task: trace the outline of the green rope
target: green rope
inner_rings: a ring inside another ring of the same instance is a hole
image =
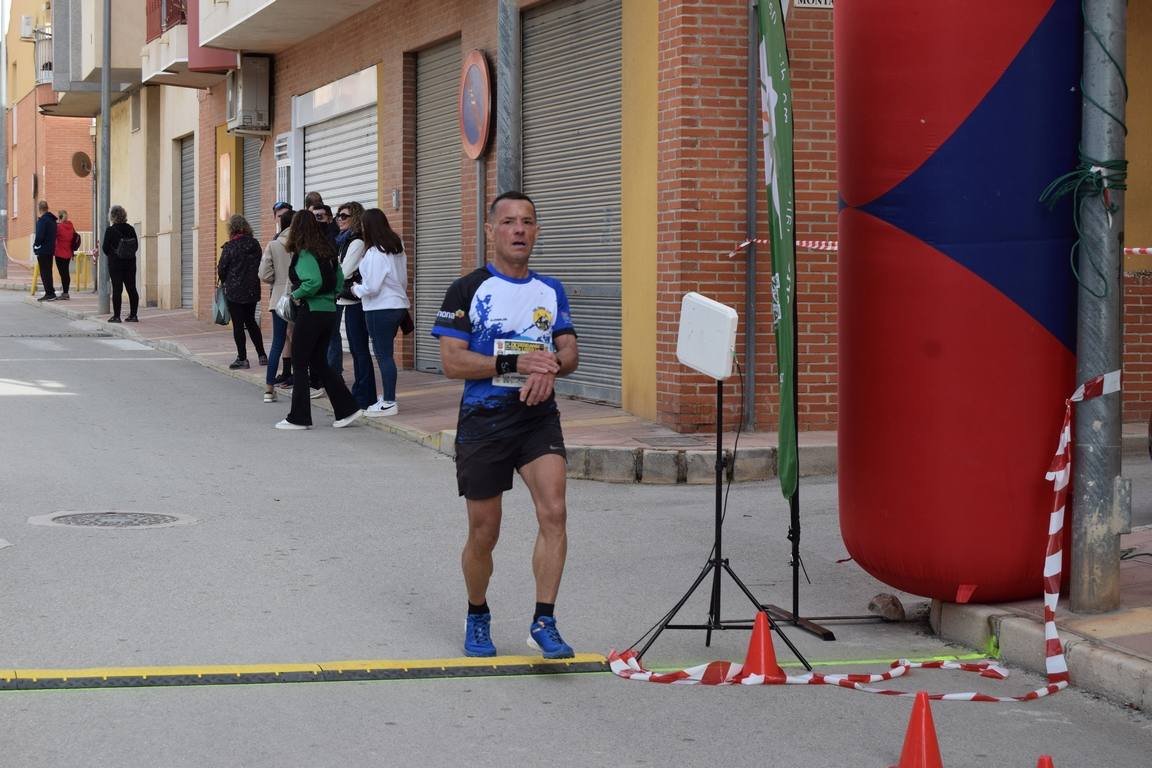
[[[1077,255],[1082,239],[1080,216],[1084,202],[1090,198],[1098,198],[1106,213],[1110,216],[1119,211],[1119,206],[1110,199],[1109,190],[1126,191],[1127,160],[1099,160],[1086,156],[1081,145],[1079,152],[1079,162],[1075,170],[1059,177],[1049,184],[1038,200],[1052,209],[1061,198],[1071,193],[1074,197],[1073,222],[1077,237],[1070,251],[1070,267],[1079,285],[1099,300],[1108,296],[1108,279],[1098,261],[1090,256],[1088,262],[1103,286],[1103,291],[1098,293],[1082,281],[1077,265]],[[1117,72],[1123,87],[1125,104],[1129,93],[1123,66],[1109,50],[1099,32],[1087,21],[1086,0],[1082,0],[1082,15],[1086,29]],[[1127,137],[1128,129],[1124,122],[1092,97],[1087,91],[1081,77],[1080,88],[1083,100],[1097,109],[1120,127]]]

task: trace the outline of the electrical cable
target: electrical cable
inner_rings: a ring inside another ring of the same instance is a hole
[[[1095,159],[1085,154],[1081,145],[1078,150],[1079,160],[1076,170],[1058,177],[1045,188],[1038,200],[1052,209],[1066,194],[1073,193],[1073,222],[1077,237],[1070,251],[1070,265],[1077,283],[1097,299],[1104,299],[1108,294],[1108,278],[1099,262],[1089,253],[1087,260],[1104,288],[1099,293],[1082,280],[1076,262],[1082,239],[1081,212],[1082,203],[1089,198],[1098,197],[1109,219],[1120,207],[1110,199],[1109,190],[1124,191],[1127,187],[1127,161],[1123,159]],[[1081,7],[1086,30],[1102,51],[1118,74],[1126,103],[1129,91],[1123,67],[1108,48],[1099,32],[1089,22],[1085,4],[1088,0],[1082,0]],[[1086,91],[1084,80],[1081,76],[1080,89],[1083,101],[1093,106],[1122,129],[1126,137],[1128,133],[1127,125]]]

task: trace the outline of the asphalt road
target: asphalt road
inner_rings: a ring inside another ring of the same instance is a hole
[[[0,669],[283,663],[363,659],[424,659],[460,656],[465,601],[457,563],[464,527],[450,459],[365,426],[333,431],[328,413],[314,412],[318,427],[308,432],[276,432],[288,404],[263,405],[259,389],[166,353],[103,334],[100,324],[69,321],[0,293],[0,540]],[[828,687],[669,687],[620,680],[609,674],[364,682],[0,692],[0,766],[625,766],[887,766],[898,760],[912,702]],[[678,599],[704,564],[712,541],[712,488],[570,483],[570,557],[558,609],[560,628],[579,652],[603,653],[630,645]],[[1018,704],[937,703],[933,710],[945,766],[1034,766],[1039,754],[1052,754],[1056,766],[1145,766],[1152,748],[1152,719],[1072,689],[1040,701]],[[733,486],[728,500],[724,548],[734,568],[761,599],[786,605],[790,598],[786,506],[772,482]],[[870,597],[887,589],[848,562],[838,535],[834,478],[805,481],[803,556],[814,585],[802,588],[803,614],[863,614]],[[931,636],[923,622],[835,624],[839,640],[829,643],[790,629],[788,635],[820,671],[876,671],[876,660],[965,653]],[[529,559],[533,534],[530,501],[519,486],[508,498],[492,590],[495,640],[502,653],[521,654],[533,603]],[[699,632],[667,630],[644,660],[663,669],[744,656],[747,632],[722,632],[707,649]],[[1041,686],[1041,678],[1019,670],[1003,683],[963,673],[919,671],[891,687],[1014,695]],[[29,519],[61,512],[125,511],[185,516],[185,525],[137,530],[34,525]],[[750,617],[747,600],[729,584],[724,591],[724,618]],[[688,621],[703,620],[708,598],[702,589],[681,614]],[[777,642],[781,663],[796,660]],[[923,602],[902,594],[909,609]]]

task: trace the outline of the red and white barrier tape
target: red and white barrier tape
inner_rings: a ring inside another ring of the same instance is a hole
[[[834,252],[838,250],[838,242],[834,241],[820,240],[796,240],[795,245],[796,249],[801,250],[830,252]],[[754,243],[758,245],[771,245],[772,240],[760,238],[755,238],[743,241],[733,250],[728,254],[729,258],[736,255],[750,245]]]
[[[1114,371],[1086,381],[1066,401],[1065,415],[1053,461],[1045,477],[1053,483],[1054,501],[1050,517],[1043,572],[1045,651],[1047,685],[1021,696],[1002,697],[973,692],[927,694],[929,699],[951,701],[1002,702],[1030,701],[1053,694],[1067,687],[1069,683],[1068,669],[1055,619],[1061,581],[1064,520],[1072,461],[1071,446],[1072,403],[1121,391],[1121,371]],[[874,683],[887,681],[903,676],[912,669],[946,669],[973,672],[993,679],[1007,679],[1008,671],[995,662],[964,663],[951,661],[914,662],[899,660],[892,663],[890,671],[882,674],[843,674],[825,675],[813,672],[802,675],[785,675],[784,679],[742,674],[742,665],[721,661],[667,673],[657,673],[643,669],[632,650],[621,653],[611,652],[608,657],[611,669],[618,676],[626,679],[667,684],[742,685],[778,684],[795,685],[832,685],[875,694],[912,698],[917,693],[872,687]]]
[[[837,252],[839,248],[839,241],[819,240],[796,240],[795,245],[798,250]],[[742,241],[728,256],[735,255],[752,243],[760,245],[771,245],[771,240],[758,238]],[[1152,247],[1125,247],[1123,251],[1125,255],[1152,255]]]

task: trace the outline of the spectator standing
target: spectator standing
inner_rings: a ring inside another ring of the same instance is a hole
[[[291,257],[287,250],[287,243],[290,236],[290,226],[293,213],[290,209],[282,210],[278,226],[279,234],[265,248],[259,267],[259,278],[271,286],[269,307],[276,307],[281,297],[290,287],[288,277]],[[266,370],[266,387],[263,399],[265,403],[277,402],[275,387],[278,378],[276,374],[282,354],[284,355],[284,377],[291,377],[291,351],[288,345],[290,324],[273,311],[271,319],[273,334]]]
[[[57,238],[57,218],[49,209],[47,201],[41,200],[38,204],[38,218],[36,222],[33,244],[33,253],[36,255],[44,292],[38,301],[55,301],[57,297],[55,290],[53,276],[53,269]]]
[[[70,269],[73,257],[80,244],[79,237],[72,222],[68,218],[67,210],[61,210],[58,215],[57,231],[54,256],[61,283],[61,293],[57,296],[58,300],[69,300],[70,276]]]
[[[362,280],[359,269],[365,250],[362,232],[362,218],[364,210],[361,204],[353,201],[339,205],[336,221],[341,233],[338,239],[340,246],[341,269],[345,277],[344,291],[337,297],[337,305],[342,308],[349,349],[352,357],[354,379],[351,391],[360,408],[367,409],[376,402],[376,385],[368,333],[360,298],[353,291],[354,285]]]
[[[122,292],[126,291],[129,297],[130,312],[125,321],[130,322],[138,322],[137,316],[139,297],[136,286],[137,254],[139,244],[136,229],[126,222],[127,216],[125,209],[118,205],[113,205],[109,211],[110,226],[105,230],[100,247],[107,258],[108,272],[112,287],[111,297],[113,313],[108,322],[121,323]]]
[[[289,274],[292,287],[291,296],[296,306],[296,316],[293,343],[297,385],[293,387],[291,409],[287,417],[275,425],[276,429],[293,430],[309,429],[312,425],[310,394],[305,386],[312,368],[316,371],[333,407],[335,428],[347,427],[363,415],[343,381],[326,363],[326,349],[336,321],[335,297],[343,289],[343,277],[334,248],[320,228],[320,224],[310,212],[300,211],[293,216],[287,247],[292,257]]]
[[[246,353],[245,328],[251,337],[260,365],[267,365],[268,361],[263,343],[261,330],[255,318],[255,311],[260,295],[259,271],[262,254],[260,246],[254,237],[249,223],[243,216],[236,214],[231,216],[228,223],[229,239],[222,247],[217,270],[232,321],[234,341],[237,349],[237,358],[229,365],[229,369],[246,369],[250,367]]]
[[[409,312],[410,303],[407,294],[407,273],[406,256],[401,238],[392,229],[383,211],[374,207],[363,214],[362,224],[366,249],[364,257],[360,263],[361,283],[352,286],[352,291],[361,298],[364,318],[380,370],[382,393],[381,398],[365,410],[369,417],[392,416],[398,413],[396,398],[397,370],[394,358],[395,337],[402,321]],[[349,322],[350,341],[353,333]]]

